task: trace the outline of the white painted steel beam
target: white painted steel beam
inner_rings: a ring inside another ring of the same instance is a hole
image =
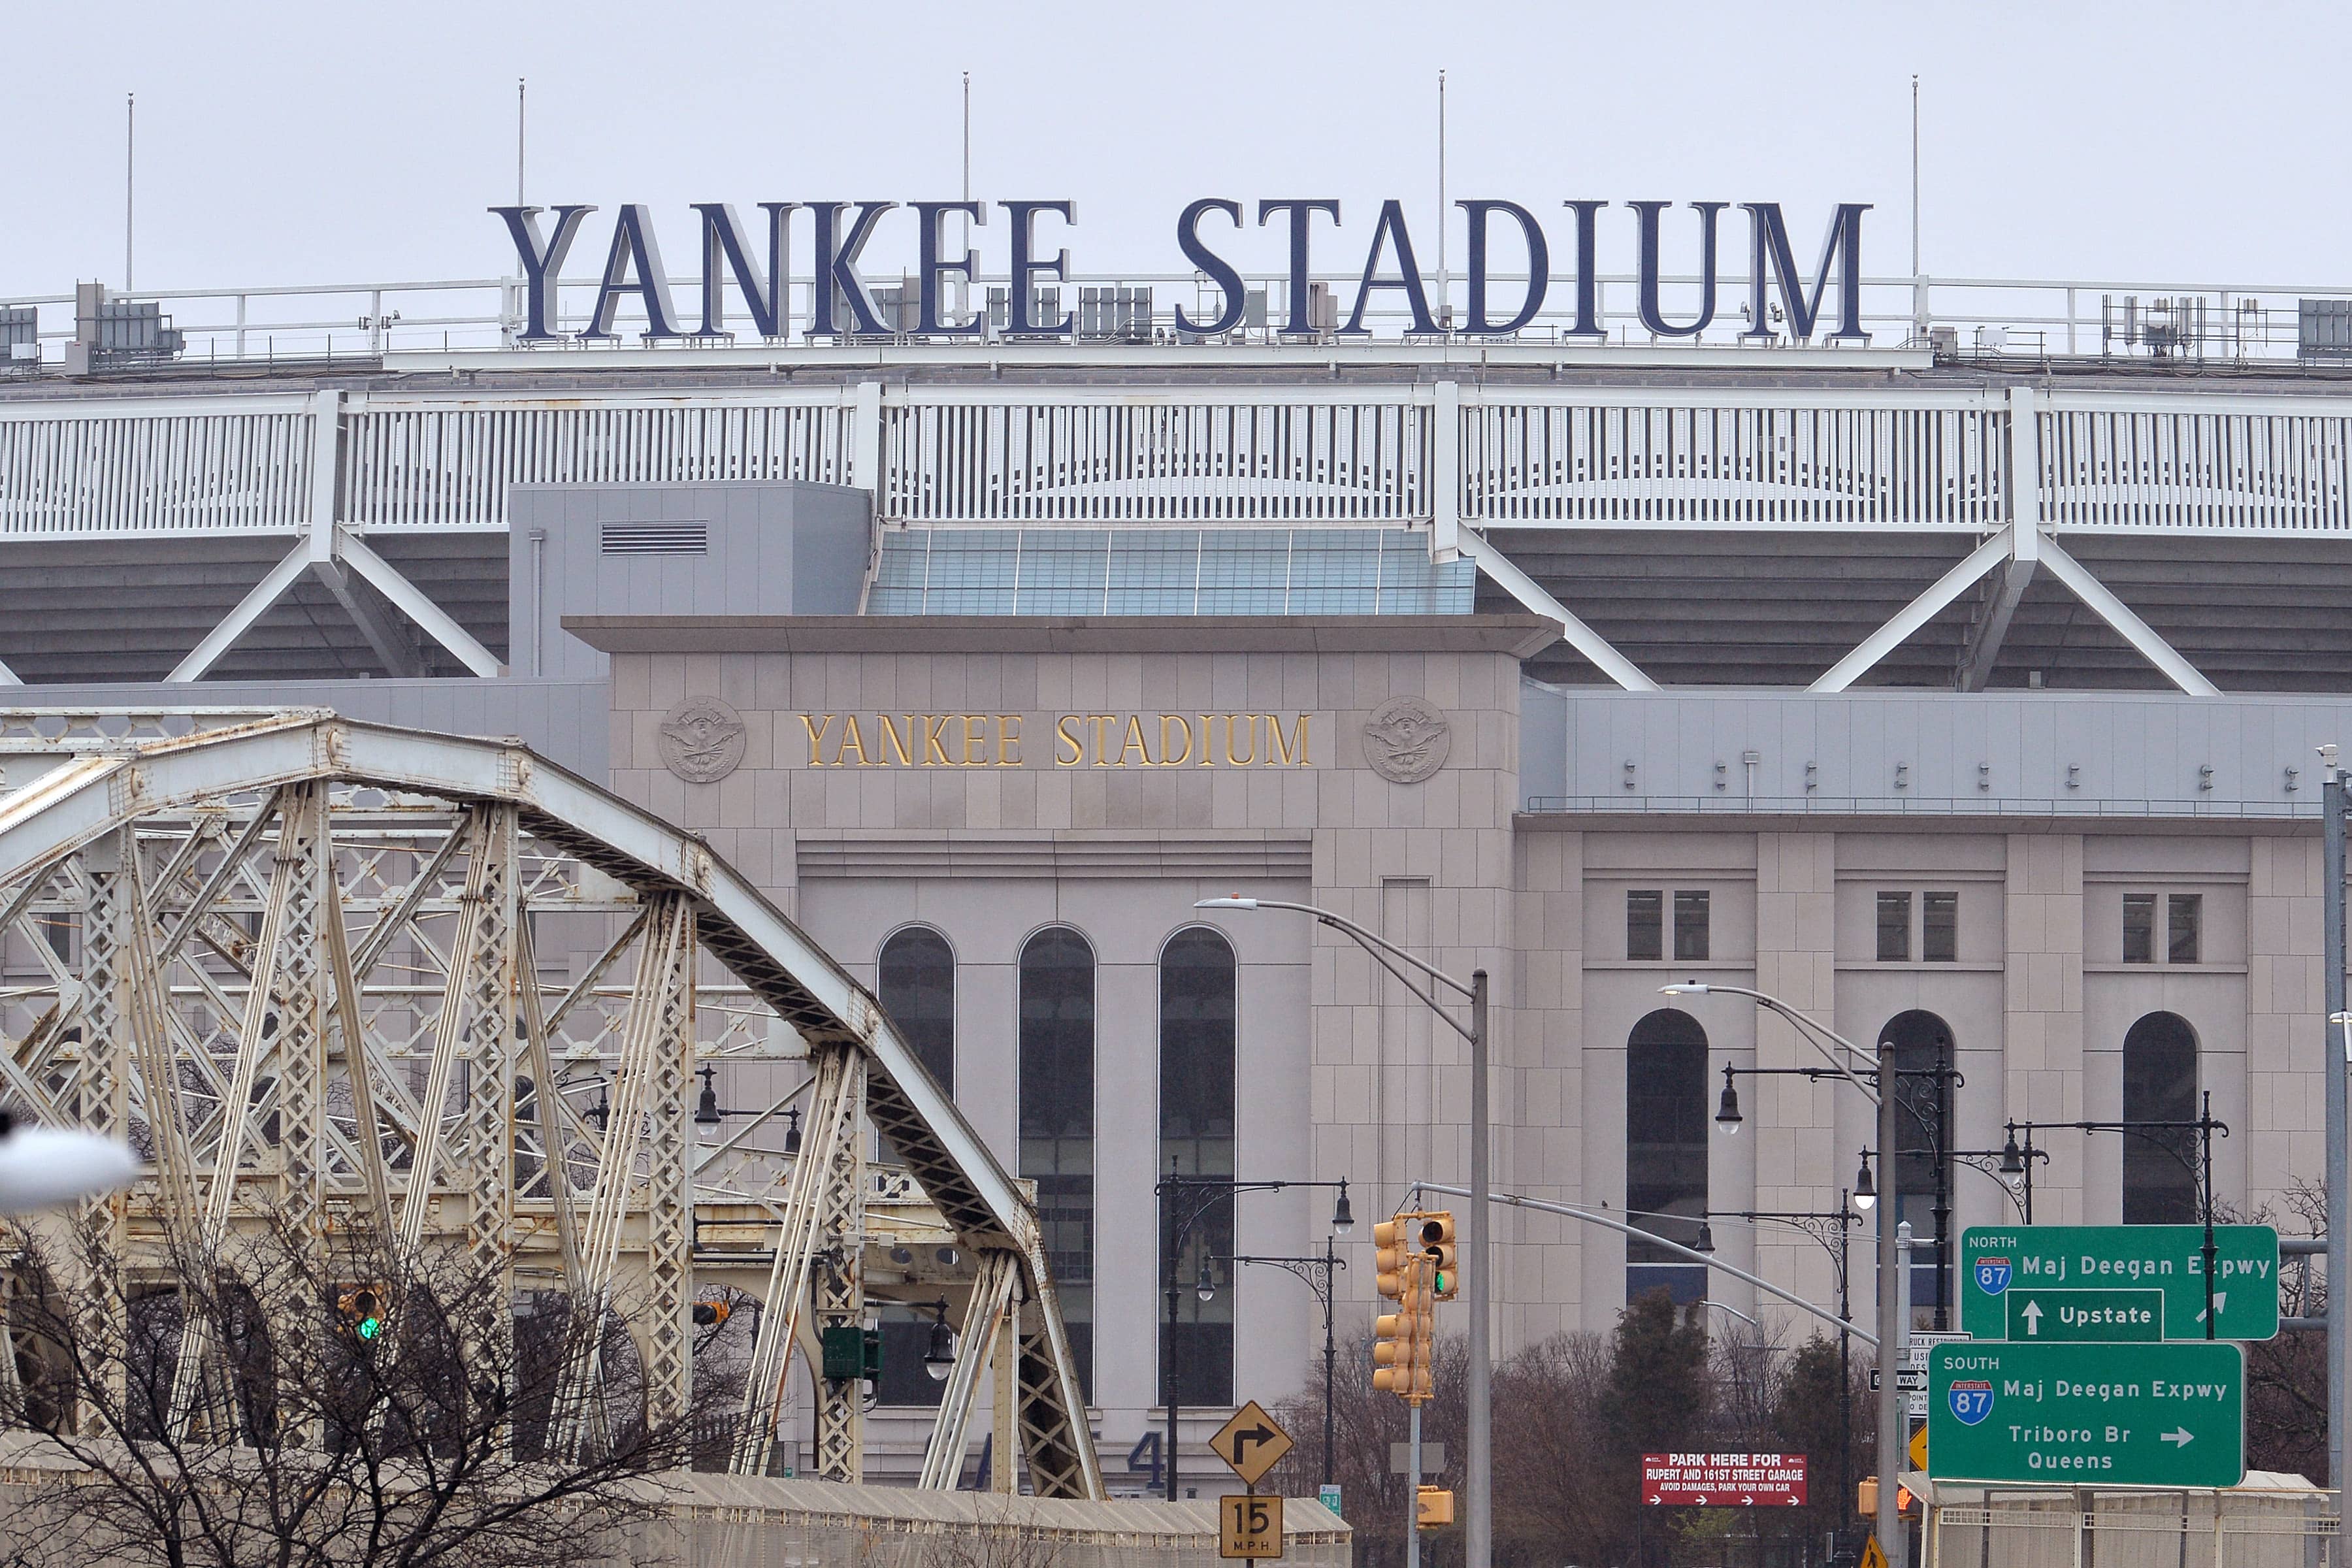
[[[341,562],[313,558],[309,564],[312,573],[348,614],[390,677],[420,679],[431,674],[420,652],[380,611],[376,605],[359,591]]]
[[[2220,689],[2084,568],[2052,541],[2043,542],[2043,554],[2051,572],[2064,584],[2183,692],[2190,695],[2219,696]]]
[[[1560,624],[1562,638],[1619,686],[1628,690],[1658,691],[1658,684],[1556,599],[1475,530],[1465,528],[1459,531],[1459,547],[1494,581],[1535,614]]]
[[[307,539],[278,563],[165,679],[167,682],[191,682],[202,679],[250,627],[277,603],[309,567],[310,561]]]
[[[2010,531],[2005,530],[1979,547],[1811,684],[1808,690],[1817,693],[1841,693],[1908,639],[2010,553]]]
[[[2039,398],[2032,387],[2011,387],[2009,427],[2011,483],[2007,487],[2011,511],[2010,560],[2000,572],[1984,614],[1972,628],[1957,671],[1958,689],[1973,693],[1985,689],[2016,611],[2037,570],[2044,526],[2041,511],[2042,475]]]
[[[26,683],[8,666],[5,660],[0,660],[0,686],[20,686]]]
[[[495,677],[500,673],[499,662],[455,619],[356,537],[347,533],[339,535],[338,552],[416,625],[479,677]]]

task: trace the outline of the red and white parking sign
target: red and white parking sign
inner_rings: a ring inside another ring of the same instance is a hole
[[[1757,1453],[1672,1453],[1643,1456],[1642,1503],[1655,1506],[1799,1506],[1806,1502],[1806,1458],[1801,1454]]]

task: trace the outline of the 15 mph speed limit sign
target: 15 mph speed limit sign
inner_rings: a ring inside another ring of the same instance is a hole
[[[1220,1557],[1225,1559],[1279,1559],[1284,1553],[1283,1499],[1278,1496],[1260,1496],[1253,1494],[1226,1494],[1220,1499]]]

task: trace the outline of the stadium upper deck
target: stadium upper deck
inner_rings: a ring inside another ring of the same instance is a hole
[[[2338,293],[2212,290],[2123,295],[2094,286],[1870,281],[1862,297],[1875,344],[1756,340],[1748,305],[1692,339],[1654,340],[1624,308],[1631,279],[1601,279],[1599,337],[1540,321],[1507,337],[1330,331],[1350,278],[1316,285],[1318,331],[1289,335],[1261,325],[1277,279],[1253,280],[1244,324],[1213,341],[1171,330],[1166,302],[1200,282],[1071,280],[1073,340],[1041,343],[1002,330],[1002,288],[973,292],[982,336],[946,343],[915,334],[518,345],[519,282],[104,300],[15,306],[20,355],[0,393],[0,664],[25,682],[491,673],[511,665],[509,578],[532,557],[505,536],[515,487],[780,479],[852,487],[871,501],[868,613],[1296,613],[1458,609],[1477,606],[1535,609],[1565,628],[1533,672],[1585,684],[2352,690],[2352,649],[2333,604],[2352,583],[2352,374],[2327,342]],[[565,285],[553,319],[580,326],[593,308]],[[355,298],[357,330],[324,326],[322,310]],[[877,305],[895,325],[912,294],[877,289]]]

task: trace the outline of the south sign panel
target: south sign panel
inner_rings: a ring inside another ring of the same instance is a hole
[[[1938,1481],[2196,1488],[2236,1486],[2243,1478],[2244,1365],[2242,1347],[2230,1342],[2153,1344],[2035,1344],[1991,1342],[1937,1346],[1929,1358],[1928,1474]]]
[[[2161,1337],[2170,1341],[2206,1340],[2207,1295],[2201,1226],[1973,1226],[1963,1231],[1961,1250],[1961,1327],[1977,1340],[2013,1339],[2009,1296],[2017,1290],[2158,1290],[2163,1300]],[[2279,1332],[2279,1248],[2276,1230],[2263,1226],[2216,1226],[2212,1297],[2216,1319],[2211,1339],[2268,1341]]]

